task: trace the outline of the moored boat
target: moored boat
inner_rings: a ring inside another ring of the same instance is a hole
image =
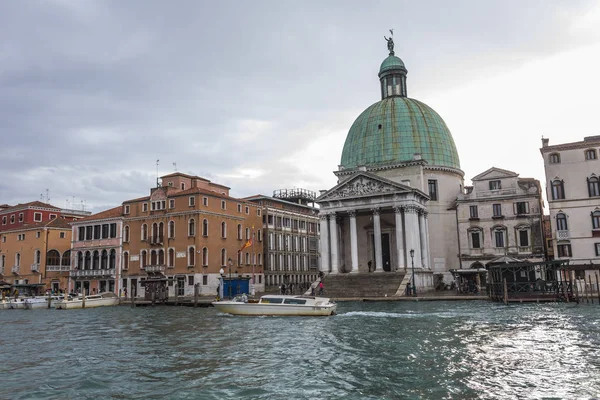
[[[25,307],[25,299],[23,298],[14,298],[9,300],[8,307],[10,309],[24,309]]]
[[[331,302],[329,298],[300,295],[263,295],[258,302],[248,301],[246,296],[236,296],[233,300],[219,301],[213,302],[212,305],[218,310],[222,312],[234,315],[261,316],[327,316],[334,315],[337,307],[336,303]]]
[[[65,299],[56,301],[55,306],[56,309],[62,309],[87,308],[99,307],[104,306],[113,306],[119,304],[119,298],[115,293],[111,292],[105,292],[97,294],[85,296],[85,307],[84,305],[83,296],[65,298]]]
[[[35,297],[25,299],[24,304],[24,309],[39,309],[48,308],[48,296],[37,296]],[[54,308],[57,301],[64,299],[64,296],[58,296],[54,295],[50,297],[50,308]]]

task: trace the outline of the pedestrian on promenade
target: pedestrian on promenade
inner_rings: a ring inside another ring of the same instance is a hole
[[[323,283],[321,280],[319,283],[319,295],[323,295],[324,291],[324,288]]]

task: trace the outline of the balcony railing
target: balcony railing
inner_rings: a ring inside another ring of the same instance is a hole
[[[34,272],[39,272],[40,265],[36,263],[35,264],[31,264],[31,271]]]
[[[114,276],[117,270],[113,269],[105,269],[103,270],[74,270],[70,271],[70,276],[73,277],[107,277]]]
[[[146,265],[144,269],[146,272],[147,273],[164,273],[165,269],[165,266],[163,265]]]
[[[567,230],[557,230],[556,233],[556,239],[559,240],[565,240],[570,238],[570,232]]]
[[[46,271],[49,272],[63,272],[70,271],[71,267],[70,266],[54,265],[47,265],[46,267]]]
[[[20,266],[12,266],[11,271],[11,272],[15,274],[19,274]]]

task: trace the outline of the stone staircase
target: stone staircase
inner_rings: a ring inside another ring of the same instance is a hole
[[[406,284],[405,272],[396,272],[390,273],[382,272],[380,273],[364,273],[352,274],[346,273],[331,275],[327,275],[323,278],[324,292],[324,296],[334,299],[338,298],[364,298],[389,297],[403,295]]]

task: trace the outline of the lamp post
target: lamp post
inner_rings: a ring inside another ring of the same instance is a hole
[[[219,289],[219,297],[222,301],[223,297],[223,293],[224,287],[223,288],[224,282],[224,278],[225,274],[223,268],[221,268],[219,272],[220,274],[221,279],[221,283]]]
[[[416,286],[415,281],[414,262],[414,249],[411,249],[410,252],[411,259],[412,273],[412,294],[415,298],[416,296]]]

